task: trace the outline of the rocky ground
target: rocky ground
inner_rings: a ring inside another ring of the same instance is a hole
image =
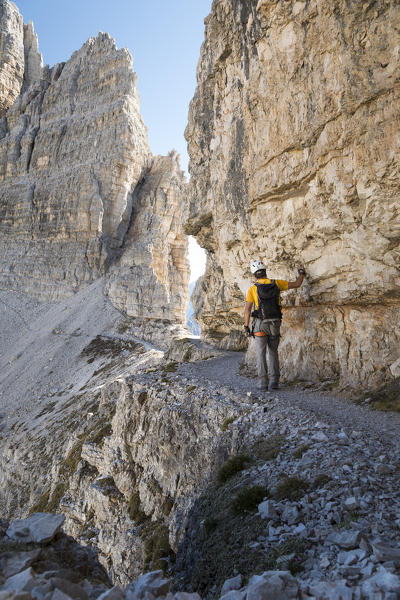
[[[326,394],[284,387],[278,393],[259,395],[254,390],[254,382],[238,374],[240,357],[232,353],[211,360],[182,365],[169,379],[182,379],[186,384],[207,386],[209,394],[224,396],[240,395],[244,414],[236,419],[227,419],[223,425],[238,441],[238,453],[229,459],[216,475],[214,482],[197,501],[189,518],[190,525],[178,558],[178,564],[184,568],[183,581],[201,593],[213,596],[219,592],[225,579],[236,576],[234,585],[239,588],[252,574],[278,568],[293,571],[303,597],[330,598],[395,598],[400,591],[400,503],[399,476],[400,471],[398,430],[400,422],[400,414],[376,411]]]
[[[372,598],[389,600],[400,597],[400,568],[399,413],[374,410],[374,396],[356,403],[319,390],[284,385],[275,393],[257,393],[254,379],[240,372],[243,353],[223,352],[192,339],[175,341],[165,354],[145,344],[128,345],[129,331],[122,316],[102,300],[102,291],[94,285],[87,291],[83,310],[81,297],[75,297],[58,305],[24,305],[24,298],[1,297],[7,317],[2,335],[11,341],[3,351],[2,408],[2,480],[15,497],[14,513],[26,514],[28,509],[66,514],[65,530],[97,554],[101,563],[123,588],[112,592],[116,597],[149,598],[173,594],[182,600],[188,592],[204,598],[249,599],[260,598]],[[58,577],[23,561],[17,590],[3,562],[0,600],[16,595],[21,600],[52,598],[57,589],[71,598],[94,598],[108,590],[79,583],[86,592],[73,592],[52,584],[39,594],[33,590]],[[8,538],[3,531],[2,556],[35,550]],[[166,572],[143,576],[138,580],[140,571],[152,572],[161,567]],[[29,378],[44,389],[40,390],[25,388]],[[26,368],[19,378],[14,375],[20,360]],[[10,335],[18,322],[20,337]],[[74,366],[74,370],[63,368],[66,363]]]

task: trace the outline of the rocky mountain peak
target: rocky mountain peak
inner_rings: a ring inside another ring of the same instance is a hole
[[[148,142],[147,130],[141,117],[136,75],[132,67],[132,57],[127,49],[118,49],[115,41],[106,32],[90,38],[64,63],[44,70],[32,22],[24,26],[15,4],[3,1],[4,66],[15,71],[14,83],[3,96],[4,114],[0,128],[1,245],[3,257],[0,267],[0,280],[8,289],[22,291],[44,300],[56,300],[74,293],[84,286],[109,272],[108,294],[111,301],[131,316],[161,318],[168,321],[184,323],[188,292],[187,239],[182,235],[184,208],[181,198],[186,184],[175,153],[165,157],[152,157]],[[135,308],[126,295],[138,287],[146,288],[154,279],[159,289],[158,311],[145,311],[141,294],[136,295]],[[159,228],[145,231],[136,225],[144,218],[143,213],[158,215]],[[170,290],[178,285],[179,292]]]

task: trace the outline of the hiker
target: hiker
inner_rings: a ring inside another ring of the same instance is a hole
[[[257,280],[255,284],[250,287],[247,293],[244,316],[244,328],[248,337],[254,336],[256,345],[256,355],[258,382],[258,389],[265,392],[268,384],[268,392],[278,388],[280,373],[278,351],[278,347],[280,339],[280,328],[282,316],[280,304],[280,292],[291,289],[300,288],[306,272],[302,267],[298,269],[298,278],[292,282],[284,280],[272,280],[266,277],[266,265],[261,260],[253,260],[250,265],[251,272]],[[251,332],[249,327],[250,315],[254,318]],[[253,303],[256,309],[252,312]]]

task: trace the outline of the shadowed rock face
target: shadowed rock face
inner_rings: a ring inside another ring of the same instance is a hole
[[[16,82],[12,92],[3,89],[3,103],[6,112],[0,123],[0,283],[3,288],[30,294],[42,300],[58,301],[109,272],[108,294],[115,305],[129,315],[184,323],[188,292],[187,241],[182,232],[184,218],[181,197],[186,185],[176,152],[167,157],[152,157],[148,143],[147,131],[140,114],[136,75],[132,68],[132,57],[126,49],[118,50],[114,40],[104,33],[90,39],[65,63],[43,68],[32,23],[24,26],[15,4],[3,1],[1,23],[4,31],[18,29],[14,35],[3,34],[7,44],[2,46],[3,67],[13,71]],[[152,312],[143,307],[144,292],[151,285],[158,293]]]
[[[244,295],[250,284],[249,260],[261,257],[266,261],[270,277],[295,279],[297,265],[304,263],[308,278],[300,291],[286,294],[282,354],[286,378],[339,377],[344,384],[373,386],[390,377],[390,366],[398,359],[400,306],[399,247],[399,186],[398,149],[400,93],[397,80],[400,14],[396,2],[380,0],[371,4],[354,2],[287,2],[216,0],[206,22],[206,32],[197,71],[198,86],[191,104],[186,136],[189,144],[191,182],[188,233],[193,234],[210,254],[197,317],[206,336],[228,347],[232,344],[232,330],[241,328]]]

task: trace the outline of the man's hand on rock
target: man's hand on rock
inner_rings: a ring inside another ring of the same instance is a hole
[[[306,275],[306,272],[304,268],[302,267],[301,266],[298,270],[298,274],[304,276]]]
[[[251,337],[251,334],[250,329],[248,325],[244,325],[244,330],[247,337]]]

